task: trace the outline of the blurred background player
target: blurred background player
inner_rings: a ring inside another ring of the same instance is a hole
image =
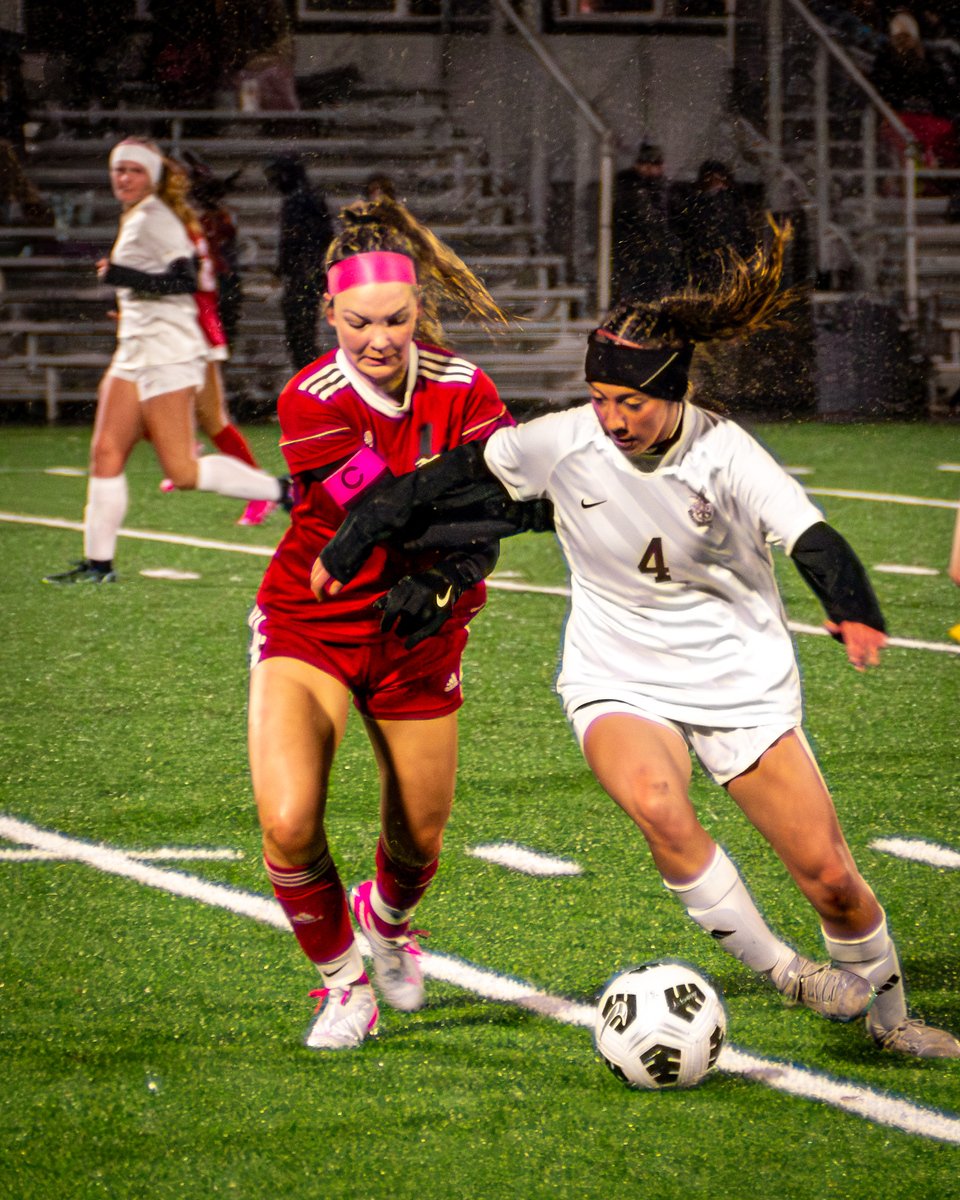
[[[198,257],[198,289],[195,295],[199,322],[208,346],[205,377],[196,397],[196,413],[198,425],[204,434],[221,453],[237,458],[259,469],[259,465],[248,442],[229,416],[221,365],[229,356],[229,338],[221,318],[219,281],[227,276],[229,268],[222,255],[215,254],[207,233],[208,226],[217,238],[225,227],[223,219],[203,221],[187,201],[187,188],[192,198],[195,190],[193,179],[175,173],[170,185],[174,193],[170,203],[188,230]],[[250,500],[237,523],[241,525],[259,525],[278,507],[278,501]],[[160,485],[163,491],[176,490],[171,480],[165,478]]]
[[[63,584],[113,582],[116,578],[113,562],[118,535],[127,510],[128,494],[125,466],[137,442],[148,437],[164,471],[177,488],[209,491],[239,499],[284,500],[288,484],[231,456],[213,454],[197,460],[194,437],[194,406],[197,389],[203,385],[207,364],[207,343],[199,325],[196,301],[197,275],[195,247],[184,224],[174,211],[180,173],[176,164],[168,164],[154,143],[133,137],[117,144],[110,154],[110,184],[123,209],[119,232],[108,259],[97,264],[98,278],[116,287],[119,312],[117,348],[100,385],[92,440],[84,528],[84,558],[68,571],[44,577],[46,583]]]
[[[441,300],[492,323],[504,316],[473,272],[401,206],[386,197],[348,207],[340,215],[342,228],[326,253],[326,314],[338,346],[294,375],[278,398],[281,446],[299,490],[290,525],[267,570],[251,615],[250,762],[268,876],[305,955],[316,967],[323,983],[318,1011],[305,1043],[316,1050],[357,1046],[376,1027],[378,1008],[351,925],[350,907],[372,950],[377,985],[389,1006],[408,1012],[422,1006],[424,994],[418,944],[410,919],[435,873],[453,798],[457,763],[457,711],[462,704],[461,663],[469,623],[486,601],[482,580],[496,562],[497,544],[488,540],[447,554],[379,550],[356,580],[334,600],[319,604],[311,589],[311,569],[354,498],[383,473],[401,473],[462,442],[485,438],[512,419],[490,379],[478,367],[443,347],[438,315]],[[352,701],[365,723],[380,775],[379,824],[374,877],[353,888],[349,903],[328,843],[325,821],[330,773]],[[381,612],[385,595],[399,583],[391,609]],[[395,622],[404,643],[388,632]]]

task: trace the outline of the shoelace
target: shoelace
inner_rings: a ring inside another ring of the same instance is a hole
[[[346,1003],[350,993],[350,987],[336,989],[324,988],[312,990],[308,994],[310,998],[318,998],[318,1003],[314,1012],[319,1012],[327,998],[335,991],[340,991],[343,993],[342,997],[339,1001],[341,1005]]]

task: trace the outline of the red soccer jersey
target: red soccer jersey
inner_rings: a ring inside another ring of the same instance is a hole
[[[474,364],[446,350],[414,342],[407,395],[402,407],[388,401],[372,388],[339,351],[331,351],[295,375],[283,389],[278,402],[282,449],[291,474],[330,467],[367,446],[385,461],[394,475],[404,474],[439,453],[466,442],[486,439],[497,427],[515,424],[489,377]],[[423,570],[441,557],[438,553],[410,555],[378,546],[358,575],[335,596],[318,602],[308,587],[312,565],[344,518],[344,512],[317,481],[304,488],[291,514],[291,524],[276,551],[258,592],[257,603],[265,613],[310,623],[321,637],[336,641],[364,641],[379,634],[380,614],[371,604],[404,575]],[[451,618],[465,624],[486,600],[482,583],[461,595]]]

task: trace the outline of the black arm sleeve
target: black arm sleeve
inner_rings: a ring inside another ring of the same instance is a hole
[[[181,258],[173,261],[167,271],[162,273],[152,273],[110,262],[103,277],[104,282],[117,287],[127,287],[139,293],[150,295],[164,295],[191,294],[197,290],[197,264],[195,259]]]
[[[858,622],[885,633],[886,628],[877,597],[861,562],[844,538],[825,522],[817,522],[802,533],[794,545],[791,556],[802,577],[820,601],[831,621],[838,624],[844,621]]]
[[[477,546],[528,529],[552,528],[552,515],[548,506],[516,502],[487,468],[483,454],[483,442],[470,442],[438,456],[418,470],[399,477],[377,481],[350,510],[336,534],[321,553],[321,560],[328,573],[343,583],[353,578],[375,545],[391,538],[410,549],[443,548],[473,553]],[[456,539],[439,537],[434,531],[460,525]]]

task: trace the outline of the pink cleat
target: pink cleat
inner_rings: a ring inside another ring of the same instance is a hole
[[[243,526],[257,526],[262,524],[266,519],[278,506],[277,502],[264,500],[252,500],[247,505],[237,524]]]
[[[169,493],[176,490],[175,484],[169,478],[163,478],[159,484],[159,488],[162,493]]]
[[[396,1010],[407,1012],[416,1011],[422,1007],[425,999],[422,967],[420,961],[422,951],[416,936],[425,936],[423,931],[404,932],[393,938],[385,937],[377,930],[370,898],[374,881],[367,880],[351,890],[350,896],[354,917],[366,936],[374,963],[375,980],[386,1003]]]

